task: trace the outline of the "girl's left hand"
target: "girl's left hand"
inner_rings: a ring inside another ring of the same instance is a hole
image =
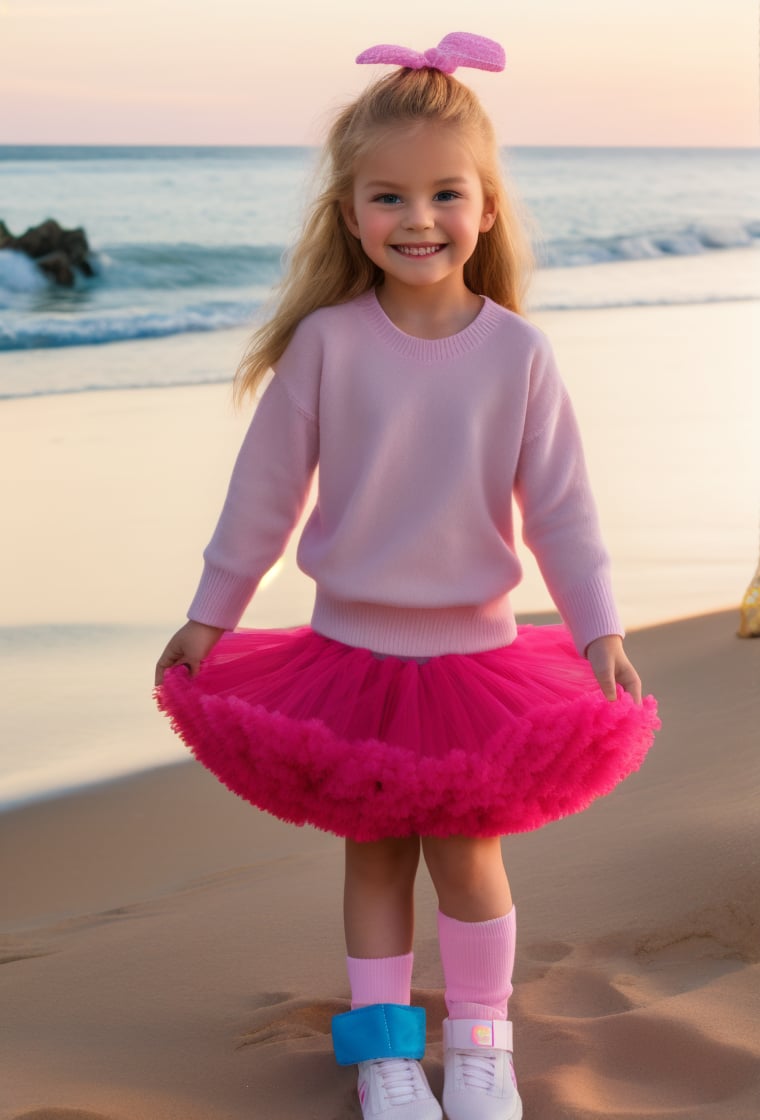
[[[641,681],[635,669],[624,651],[622,639],[619,635],[607,635],[594,640],[587,647],[586,654],[603,694],[610,702],[617,699],[616,684],[618,683],[631,695],[636,703],[640,705],[642,698]]]

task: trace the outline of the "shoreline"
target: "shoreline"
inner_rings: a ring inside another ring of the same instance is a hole
[[[3,401],[124,389],[179,388],[227,384],[247,345],[256,317],[255,311],[245,323],[225,327],[79,343],[35,349],[0,350],[0,406]],[[677,308],[693,309],[742,305],[760,309],[760,243],[699,253],[558,266],[537,266],[531,279],[525,317],[542,327],[542,322],[577,314],[664,312]],[[61,369],[76,356],[76,369],[62,378]]]
[[[13,363],[18,368],[57,364],[55,359],[75,354],[94,367],[115,366],[117,379],[108,383],[0,392],[0,402],[93,393],[163,389],[181,389],[230,384],[235,354],[241,355],[251,335],[255,321],[255,313],[249,321],[235,325],[205,329],[191,329],[163,334],[35,347],[0,349],[0,365]],[[525,311],[525,318],[539,326],[545,318],[588,313],[666,311],[672,308],[705,308],[738,305],[760,306],[760,292],[707,296],[685,292],[678,298],[644,301],[626,297],[625,277],[616,277],[614,264],[606,262],[595,265],[581,265],[570,268],[547,267],[536,270],[531,290],[540,290],[543,294]],[[134,385],[125,380],[134,369],[142,366],[140,349],[167,346],[183,346],[189,353],[205,340],[211,349],[215,344],[227,342],[232,367],[221,364],[219,373],[214,376],[203,370],[203,361],[196,366],[195,375],[174,382],[138,381]],[[608,273],[610,290],[619,292],[618,302],[575,305],[561,302],[564,295],[575,288],[580,276],[590,271],[595,281],[601,272]],[[661,261],[633,260],[625,263],[634,276],[640,271],[641,281],[648,270],[684,270],[680,281],[688,287],[695,282],[687,270],[696,258],[678,257]],[[758,270],[747,267],[748,255],[760,259],[759,248],[723,250],[722,270],[730,274],[731,259],[739,259],[741,272],[753,277]]]

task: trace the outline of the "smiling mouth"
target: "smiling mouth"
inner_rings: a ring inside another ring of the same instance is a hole
[[[393,249],[403,255],[414,257],[428,257],[441,251],[446,246],[442,244],[434,245],[392,245]]]

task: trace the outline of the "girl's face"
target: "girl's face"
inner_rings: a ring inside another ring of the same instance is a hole
[[[417,288],[438,285],[464,286],[463,267],[475,250],[479,234],[490,229],[496,217],[495,201],[485,198],[475,160],[455,128],[425,123],[400,132],[395,130],[382,134],[369,153],[360,160],[356,170],[352,196],[341,209],[349,231],[359,239],[367,256],[385,273],[385,283]]]

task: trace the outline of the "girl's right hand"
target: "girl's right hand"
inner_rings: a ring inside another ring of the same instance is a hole
[[[155,686],[161,685],[166,670],[178,664],[187,665],[193,678],[198,672],[201,663],[211,650],[225,631],[221,628],[211,626],[190,620],[172,637],[158,661],[155,673]]]

